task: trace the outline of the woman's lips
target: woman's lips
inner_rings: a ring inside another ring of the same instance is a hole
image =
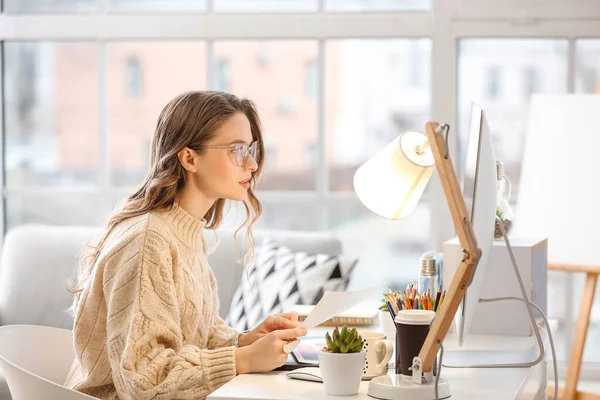
[[[240,182],[240,183],[245,189],[249,189],[250,185],[250,182],[251,178],[249,178],[245,180]]]

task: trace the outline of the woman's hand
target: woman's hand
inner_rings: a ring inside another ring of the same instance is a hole
[[[288,355],[284,350],[284,345],[297,338],[306,335],[307,332],[305,328],[292,328],[294,329],[274,330],[260,338],[256,340],[253,344],[246,347],[236,349],[236,373],[267,372],[281,366],[286,362]]]
[[[249,346],[250,345],[259,339],[264,337],[270,333],[278,330],[291,329],[298,327],[298,314],[295,312],[288,312],[279,314],[269,315],[264,321],[251,331],[245,334],[240,335],[238,343],[239,347]]]

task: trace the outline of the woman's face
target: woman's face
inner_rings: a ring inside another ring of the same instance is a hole
[[[215,132],[215,136],[205,145],[207,148],[198,153],[198,169],[194,176],[194,182],[198,189],[209,198],[216,199],[223,198],[240,201],[244,200],[248,197],[249,181],[258,166],[253,157],[249,155],[244,166],[237,165],[235,147],[250,146],[253,141],[249,119],[242,113],[236,113],[224,122],[222,126]],[[222,146],[226,148],[214,148],[214,146]],[[238,149],[242,154],[244,149]],[[241,160],[238,155],[237,160]]]

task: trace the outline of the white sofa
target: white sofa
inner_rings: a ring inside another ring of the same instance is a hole
[[[7,233],[2,250],[0,265],[0,325],[24,324],[49,326],[67,329],[72,329],[72,321],[66,311],[73,298],[66,288],[66,281],[74,273],[77,263],[77,255],[84,249],[82,244],[99,237],[102,231],[96,227],[70,226],[23,225]],[[220,245],[209,256],[209,261],[219,284],[220,315],[224,317],[228,312],[232,297],[242,277],[243,266],[236,263],[234,254],[233,231],[220,231],[219,235]],[[341,253],[341,242],[327,233],[322,232],[280,231],[256,230],[255,237],[257,245],[266,237],[272,238],[295,251],[316,252],[337,255]],[[0,399],[11,399],[6,382],[0,376]],[[239,235],[238,243],[243,244],[244,235]],[[207,233],[207,240],[212,243],[213,235]]]

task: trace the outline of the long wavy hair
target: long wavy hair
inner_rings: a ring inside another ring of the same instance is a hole
[[[115,210],[108,220],[104,234],[96,245],[87,245],[89,251],[81,257],[75,279],[77,284],[74,288],[67,284],[68,290],[76,296],[71,312],[76,308],[82,291],[90,277],[112,231],[121,223],[127,219],[142,215],[154,210],[169,209],[185,185],[185,171],[178,159],[178,153],[186,147],[196,149],[200,148],[213,138],[218,128],[229,118],[237,113],[243,113],[249,119],[253,140],[258,141],[259,148],[256,161],[258,165],[257,169],[253,174],[247,199],[243,203],[246,213],[246,218],[243,224],[235,231],[234,240],[240,230],[247,226],[246,239],[247,251],[244,258],[246,262],[253,257],[254,242],[252,228],[262,213],[262,206],[253,191],[260,177],[264,162],[264,147],[262,139],[261,125],[255,105],[252,101],[228,93],[212,91],[194,91],[181,94],[169,102],[160,113],[152,140],[150,166],[148,173],[138,189],[128,196],[122,206]],[[205,215],[207,229],[217,230],[223,219],[226,199],[218,199]]]

